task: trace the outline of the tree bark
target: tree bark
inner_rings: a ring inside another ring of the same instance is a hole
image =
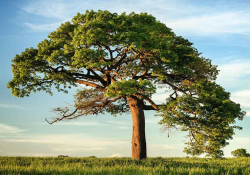
[[[132,117],[133,126],[132,141],[132,159],[141,160],[141,159],[145,159],[147,156],[146,144],[145,127],[145,120],[143,108],[143,101],[139,99],[136,97],[130,97],[128,98],[129,106],[131,111]]]

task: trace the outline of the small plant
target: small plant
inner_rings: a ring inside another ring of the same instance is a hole
[[[250,154],[248,153],[247,153],[246,149],[240,148],[242,149],[236,149],[236,150],[231,152],[232,155],[236,157],[250,157]]]

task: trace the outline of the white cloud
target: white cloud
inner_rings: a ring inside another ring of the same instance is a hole
[[[237,33],[246,35],[250,35],[250,22],[249,20],[250,14],[248,9],[239,11],[230,9],[234,4],[227,3],[228,9],[221,10],[221,4],[213,4],[217,7],[192,3],[188,3],[184,1],[158,0],[153,1],[151,0],[127,1],[125,2],[120,0],[114,1],[100,1],[96,0],[92,1],[89,0],[85,1],[51,1],[46,0],[42,1],[33,1],[20,9],[33,15],[37,15],[46,18],[52,18],[62,22],[69,21],[78,12],[83,13],[87,10],[93,9],[96,10],[107,10],[119,13],[125,12],[129,13],[133,11],[137,13],[143,12],[147,12],[154,15],[158,19],[165,23],[176,32],[181,35],[211,35],[225,33]],[[25,23],[32,29],[38,31],[52,30],[59,24],[58,23],[34,25],[36,24]]]
[[[53,31],[57,29],[63,22],[54,23],[50,24],[43,24],[37,25],[29,23],[26,22],[25,25],[26,25],[30,28],[35,31]]]
[[[156,92],[158,93],[152,95],[152,99],[155,103],[161,105],[159,104],[163,104],[166,103],[166,99],[169,98],[170,93],[165,92],[167,93],[160,93]]]
[[[250,111],[246,111],[246,117],[250,117]]]
[[[101,147],[110,146],[115,144],[119,145],[120,144],[128,143],[127,142],[126,140],[116,140],[104,139],[89,137],[83,134],[53,134],[49,135],[27,136],[26,137],[10,139],[2,139],[2,141],[14,143],[32,143],[47,144],[49,145],[54,144],[68,146],[81,147],[84,145],[85,148],[96,147]]]
[[[74,122],[68,121],[70,122],[62,122],[54,124],[56,125],[60,125],[75,126],[96,126],[105,125],[105,124],[97,122]]]
[[[152,95],[152,99],[155,103],[160,105],[161,104],[167,103],[166,102],[166,98],[169,98],[169,96],[172,92],[172,89],[170,87],[167,87],[163,88],[157,88],[156,93]]]
[[[46,134],[42,135],[38,134],[29,135],[16,135],[13,137],[0,137],[0,142],[4,145],[12,145],[13,147],[17,147],[17,145],[20,145],[31,148],[33,149],[29,151],[25,151],[21,148],[15,148],[15,150],[22,150],[15,152],[9,152],[8,148],[9,147],[5,147],[8,151],[6,155],[16,156],[14,155],[27,156],[56,156],[60,154],[67,155],[75,155],[73,156],[83,155],[89,154],[94,155],[98,154],[105,155],[106,151],[103,150],[112,151],[109,149],[114,148],[113,152],[116,147],[123,147],[130,144],[130,139],[118,139],[102,138],[98,138],[92,135],[78,134]],[[45,151],[41,155],[36,151],[39,150],[35,147],[40,147]]]
[[[23,156],[27,157],[25,156],[38,157],[50,157],[54,156],[55,157],[59,155],[55,154],[51,154],[37,153],[25,153],[27,154],[18,153],[18,156]],[[12,155],[15,156],[17,155]]]
[[[63,122],[55,124],[59,126],[61,126],[59,125],[72,126],[106,126],[115,127],[119,129],[129,129],[131,125],[132,124],[128,122],[130,121],[125,122],[127,121],[107,121],[107,123],[91,122]]]
[[[246,76],[249,76],[250,72],[250,61],[246,61],[248,60],[246,59],[242,60],[238,60],[232,61],[223,65],[220,65],[218,66],[218,70],[220,70],[217,81],[222,83],[229,84],[239,84],[234,81],[242,81],[242,78],[249,78]]]
[[[243,90],[241,91],[233,92],[231,96],[231,99],[235,102],[239,103],[242,107],[246,108],[250,108],[250,90]],[[249,116],[249,113],[248,114]]]
[[[4,108],[8,108],[21,109],[25,109],[23,106],[19,105],[5,104],[0,103],[0,107]]]
[[[128,125],[131,126],[129,125],[131,124],[126,121],[108,121],[108,123],[116,125]]]
[[[25,130],[17,128],[17,127],[12,126],[4,124],[1,124],[0,122],[0,132],[1,136],[3,134],[17,134],[22,132],[25,131]]]
[[[58,155],[62,155],[61,154],[57,152],[54,153],[50,152],[47,150],[48,153],[46,153],[42,152],[46,150],[40,150],[40,152],[17,152],[19,151],[15,152],[10,152],[6,154],[6,152],[2,152],[4,153],[1,155],[6,156],[10,156],[15,157],[17,156],[28,157],[26,156],[31,157],[58,157]],[[68,153],[64,154],[63,155],[68,155],[66,154]],[[76,157],[75,155],[74,157]]]
[[[236,33],[240,34],[249,35],[250,33],[250,24],[249,20],[250,14],[245,12],[225,12],[221,13],[216,13],[212,14],[210,13],[190,16],[175,20],[168,22],[167,25],[171,28],[178,33],[192,35],[209,35],[213,34],[230,33]]]
[[[146,117],[145,122],[146,124],[150,124],[157,125],[158,123],[162,118],[161,117],[151,116],[150,117]]]
[[[114,154],[108,157],[121,157],[123,156],[119,153],[115,154]]]
[[[231,61],[225,64],[217,66],[220,71],[217,79],[216,82],[223,87],[225,87],[227,91],[231,92],[231,99],[236,102],[241,104],[244,107],[250,107],[249,93],[250,85],[250,81],[249,77],[250,71],[250,61],[247,60],[249,59],[243,59],[239,60]]]
[[[53,151],[66,153],[67,152],[72,152],[87,151],[93,151],[104,150],[107,148],[105,147],[78,147],[74,148],[57,148],[53,149]]]
[[[237,97],[245,97],[250,98],[250,90],[244,90],[242,91],[234,92],[233,95]]]
[[[31,1],[31,3],[27,5],[22,7],[22,10],[26,12],[31,14],[45,17],[50,18],[54,18],[64,20],[66,20],[67,16],[69,12],[69,8],[72,7],[71,2],[70,3],[66,3],[58,1],[43,0],[41,1],[37,0],[39,1]]]
[[[248,146],[250,143],[250,137],[234,137],[233,141],[235,141],[239,143],[246,143],[244,144],[249,143]]]
[[[117,128],[117,129],[124,130],[131,129],[132,125],[132,123],[129,119],[129,121],[108,121],[108,123],[109,125]]]
[[[131,129],[129,127],[125,127],[121,126],[122,127],[117,127],[117,128],[122,130]]]
[[[153,145],[148,145],[148,148],[151,149],[176,149],[174,147],[167,144],[164,144],[160,145],[162,144],[156,145],[157,144]]]

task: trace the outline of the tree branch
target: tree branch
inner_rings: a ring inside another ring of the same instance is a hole
[[[99,42],[97,42],[97,43],[98,46],[102,46],[109,51],[110,55],[110,56],[111,61],[113,61],[113,53],[111,49],[109,49],[111,48],[106,45],[102,44]]]
[[[145,95],[138,93],[137,93],[133,96],[135,96],[142,99],[146,100],[155,110],[158,110],[158,106],[148,97]]]
[[[93,83],[86,81],[80,80],[76,80],[76,83],[83,84],[87,86],[90,86],[100,90],[104,92],[106,91],[104,87],[101,86],[94,83]]]
[[[104,85],[102,86],[107,86],[107,82],[94,71],[95,70],[90,69],[90,72],[95,75],[95,77]]]
[[[88,70],[87,74],[77,73],[73,73],[69,72],[65,69],[64,68],[63,66],[60,66],[56,68],[50,67],[51,70],[52,68],[52,73],[57,73],[62,72],[60,73],[65,73],[70,76],[73,76],[75,78],[90,79],[93,81],[97,80],[101,82],[104,85],[102,86],[106,86],[106,81],[101,77],[93,70],[92,69],[88,69]],[[90,72],[94,75],[90,75],[89,73]],[[60,71],[58,70],[61,69]]]
[[[150,105],[143,105],[143,110],[156,110],[154,107]],[[159,110],[159,106],[160,107],[165,105],[156,105],[158,109],[157,110]]]
[[[73,112],[67,115],[65,115],[67,111],[68,113],[68,109],[66,112],[63,112],[63,116],[60,118],[56,118],[54,121],[50,122],[46,119],[48,118],[45,118],[45,122],[46,121],[50,124],[52,124],[59,121],[66,119],[71,116],[75,114],[78,110],[77,107]]]
[[[210,151],[207,147],[203,145],[197,140],[192,131],[190,131],[190,132],[196,143],[197,143],[202,147],[209,153]]]
[[[126,58],[128,49],[127,48],[125,49],[124,50],[125,53],[124,54],[116,64],[110,67],[110,69],[115,69],[120,65],[121,65],[123,60]]]

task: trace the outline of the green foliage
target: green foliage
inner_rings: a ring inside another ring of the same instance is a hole
[[[107,90],[105,96],[112,98],[112,97],[121,96],[129,96],[133,95],[137,93],[146,94],[150,96],[154,93],[156,92],[156,88],[149,80],[145,80],[139,79],[138,81],[134,80],[127,80],[129,81],[124,80],[117,82],[115,82],[106,88]]]
[[[201,81],[192,84],[188,87],[186,86],[189,90],[187,94],[182,95],[173,100],[169,98],[166,104],[162,107],[159,115],[163,117],[159,124],[166,124],[167,128],[180,127],[184,131],[188,131],[188,136],[190,137],[190,141],[186,143],[187,145],[184,151],[188,154],[195,155],[200,155],[203,153],[208,153],[209,156],[215,157],[219,157],[223,156],[223,151],[222,153],[221,148],[225,147],[229,143],[225,140],[232,139],[234,132],[234,128],[242,129],[241,127],[235,126],[231,124],[235,124],[235,119],[242,120],[245,113],[241,111],[240,105],[235,103],[230,100],[230,94],[224,90],[221,86],[215,84],[215,83],[207,81]]]
[[[220,175],[224,174],[237,175],[246,175],[250,174],[250,158],[213,159],[203,158],[150,158],[140,161],[133,160],[130,158],[79,158],[69,157],[65,158],[55,157],[0,157],[0,174],[12,175],[21,174],[19,175],[30,174],[38,174],[49,175],[53,174],[70,175],[75,174],[108,175],[112,174],[127,175],[143,174],[152,175],[161,175],[165,174],[172,175]]]
[[[236,157],[250,157],[250,154],[248,153],[247,153],[246,149],[240,148],[242,149],[237,149],[231,152],[232,155]]]
[[[67,22],[63,24],[55,31],[51,32],[48,38],[38,44],[36,49],[31,48],[22,53],[14,58],[12,68],[14,76],[12,80],[8,83],[8,88],[10,88],[14,96],[21,97],[28,96],[30,93],[42,90],[52,95],[51,88],[54,85],[58,91],[62,91],[67,92],[68,86],[75,86],[76,79],[86,79],[90,80],[94,77],[84,76],[87,70],[93,70],[103,78],[107,78],[107,71],[114,70],[118,70],[118,74],[125,80],[132,81],[135,75],[139,74],[143,71],[147,70],[147,72],[153,75],[157,75],[159,80],[167,80],[170,82],[179,82],[182,76],[189,76],[194,78],[203,77],[214,79],[217,74],[216,67],[206,63],[206,61],[199,57],[199,54],[189,41],[177,36],[164,24],[156,20],[153,16],[146,13],[137,14],[133,13],[129,14],[123,13],[120,15],[106,11],[86,11],[85,15],[78,13],[72,20],[72,22]],[[173,78],[165,74],[175,74],[181,76]],[[202,65],[200,69],[193,65]],[[207,70],[202,72],[198,70]],[[195,72],[199,72],[198,76]],[[121,58],[125,55],[125,58]]]
[[[218,73],[217,66],[212,65],[210,60],[202,57],[192,43],[180,36],[176,36],[174,32],[164,24],[156,20],[153,16],[146,13],[137,14],[133,12],[129,14],[124,13],[120,14],[100,10],[96,12],[87,10],[84,15],[79,13],[69,22],[63,23],[57,30],[50,33],[48,38],[38,44],[36,48],[27,49],[12,60],[13,79],[6,86],[11,89],[14,96],[21,97],[29,96],[31,92],[44,91],[52,95],[53,86],[59,91],[67,93],[67,89],[80,84],[89,86],[78,91],[75,97],[74,109],[60,107],[53,110],[60,115],[51,123],[63,120],[74,119],[84,115],[108,112],[114,115],[128,111],[128,97],[137,98],[144,102],[141,106],[144,110],[153,109],[158,110],[157,106],[150,98],[156,91],[157,86],[169,87],[176,96],[172,95],[160,109],[163,124],[168,128],[179,127],[184,131],[188,131],[192,141],[187,143],[185,152],[192,155],[199,155],[205,152],[212,156],[219,157],[223,155],[221,148],[228,144],[226,140],[231,139],[235,128],[241,128],[233,125],[238,117],[241,121],[244,115],[239,106],[230,100],[230,94],[225,92],[223,88],[214,83]],[[151,108],[147,108],[146,101],[151,104]]]

